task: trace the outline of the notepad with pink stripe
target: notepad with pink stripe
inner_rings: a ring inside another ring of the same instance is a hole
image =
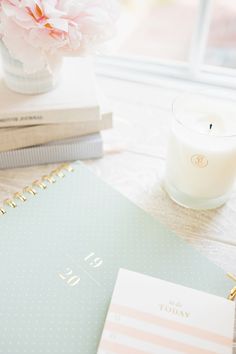
[[[219,297],[144,275],[122,269],[119,273],[106,321],[98,352],[98,354],[176,354],[184,353],[191,354],[232,354],[232,350],[235,307],[234,303]]]

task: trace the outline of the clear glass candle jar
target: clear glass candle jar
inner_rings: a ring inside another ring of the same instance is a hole
[[[210,209],[218,207],[225,203],[232,191],[234,185],[236,174],[236,106],[234,102],[218,100],[203,96],[185,95],[178,98],[173,104],[173,114],[174,116],[169,143],[166,166],[165,183],[165,188],[170,197],[179,204],[186,207],[196,209]]]

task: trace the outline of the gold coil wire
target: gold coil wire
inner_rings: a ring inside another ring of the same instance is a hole
[[[47,187],[47,185],[41,181],[39,180],[35,180],[37,181],[34,181],[32,185],[41,189],[46,189]]]
[[[1,208],[0,207],[0,211],[1,215],[7,214],[6,213],[5,209]]]
[[[62,170],[67,170],[69,172],[74,172],[74,168],[69,164],[67,163],[62,164],[59,168]]]
[[[236,300],[236,285],[231,291],[228,297],[228,299],[232,301]]]
[[[32,187],[31,186],[27,186],[22,190],[26,193],[28,193],[34,196],[37,195],[37,191]]]
[[[56,168],[58,169],[53,170],[51,174],[51,176],[57,176],[61,178],[64,178],[65,176],[65,175],[60,168]]]
[[[236,300],[236,286],[234,286],[231,291],[228,297],[228,299],[232,301]],[[227,273],[227,277],[233,281],[236,282],[236,277],[235,275],[231,273]]]
[[[14,198],[17,199],[18,199],[23,202],[26,202],[27,200],[28,199],[24,196],[25,195],[19,192],[18,192],[14,194]]]
[[[13,199],[5,199],[3,203],[5,205],[12,208],[16,208],[17,206],[16,202],[15,201],[16,199],[22,202],[26,202],[27,200],[26,195],[25,197],[24,193],[32,194],[30,195],[35,196],[38,194],[37,188],[44,190],[46,189],[48,185],[44,182],[47,182],[51,184],[55,183],[57,177],[62,178],[66,177],[65,176],[65,172],[63,171],[73,172],[74,168],[69,164],[64,163],[57,168],[52,171],[49,175],[41,176],[43,177],[39,180],[35,180],[31,185],[25,187],[22,192],[17,192],[13,195]],[[0,207],[0,215],[3,215],[7,213],[7,211],[4,207]]]
[[[11,207],[12,208],[16,208],[17,206],[17,204],[11,199],[6,199],[5,201],[4,199],[4,204]]]
[[[51,184],[55,183],[56,181],[54,177],[50,174],[51,175],[46,175],[42,177],[42,180],[45,181],[49,182]]]

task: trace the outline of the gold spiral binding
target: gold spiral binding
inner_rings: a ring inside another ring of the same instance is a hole
[[[7,213],[7,209],[8,207],[12,208],[16,208],[18,206],[16,202],[16,200],[20,201],[21,202],[27,202],[27,197],[23,194],[27,193],[33,196],[37,196],[38,193],[37,188],[43,190],[47,189],[49,183],[50,184],[56,183],[58,177],[59,178],[64,178],[65,176],[65,171],[69,172],[73,172],[74,168],[69,164],[62,164],[57,168],[53,170],[50,174],[42,176],[41,179],[33,181],[31,185],[25,187],[22,192],[18,192],[14,193],[13,198],[11,198],[5,199],[3,203],[6,207],[7,208],[3,207],[0,206],[0,216],[5,214]]]
[[[46,181],[52,184],[56,182],[56,181],[51,174],[50,175],[46,175],[41,178],[43,179],[41,180]]]
[[[4,204],[10,206],[12,208],[16,208],[17,206],[15,202],[14,201],[10,199],[6,199],[4,202]]]
[[[37,181],[34,181],[32,185],[39,188],[44,189],[48,188],[47,187],[47,185],[41,181],[39,180],[35,180]]]
[[[26,193],[28,193],[34,196],[37,195],[37,191],[32,187],[31,186],[27,186],[22,190]]]
[[[62,164],[60,167],[61,170],[67,170],[69,172],[74,172],[74,168],[69,164]]]
[[[2,215],[6,214],[6,213],[5,209],[1,208],[0,207],[0,212]]]
[[[19,192],[18,192],[14,194],[14,198],[17,199],[18,199],[23,202],[26,202],[27,200],[28,199],[24,196],[25,195]]]
[[[231,291],[228,297],[228,299],[232,301],[236,300],[236,286],[234,286]],[[229,274],[228,272],[227,277],[230,279],[235,282],[236,282],[236,276],[230,273]]]
[[[54,170],[53,170],[51,174],[53,176],[57,176],[61,178],[64,178],[65,176],[65,175],[62,171],[62,170],[58,168]]]
[[[236,298],[236,285],[231,291],[228,297],[229,300],[234,301]]]

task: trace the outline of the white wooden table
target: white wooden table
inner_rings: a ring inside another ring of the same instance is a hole
[[[236,273],[236,189],[231,199],[224,207],[211,211],[196,211],[185,209],[177,205],[169,199],[162,187],[162,181],[165,164],[165,155],[169,125],[171,117],[171,103],[178,93],[176,89],[165,89],[157,87],[111,79],[99,78],[100,84],[112,103],[115,114],[115,126],[113,131],[107,132],[104,135],[106,153],[104,159],[86,162],[92,170],[138,205],[160,220],[164,224],[174,231],[227,272]],[[20,190],[35,179],[52,170],[52,165],[4,171],[0,171],[0,201],[12,195],[12,193]]]

